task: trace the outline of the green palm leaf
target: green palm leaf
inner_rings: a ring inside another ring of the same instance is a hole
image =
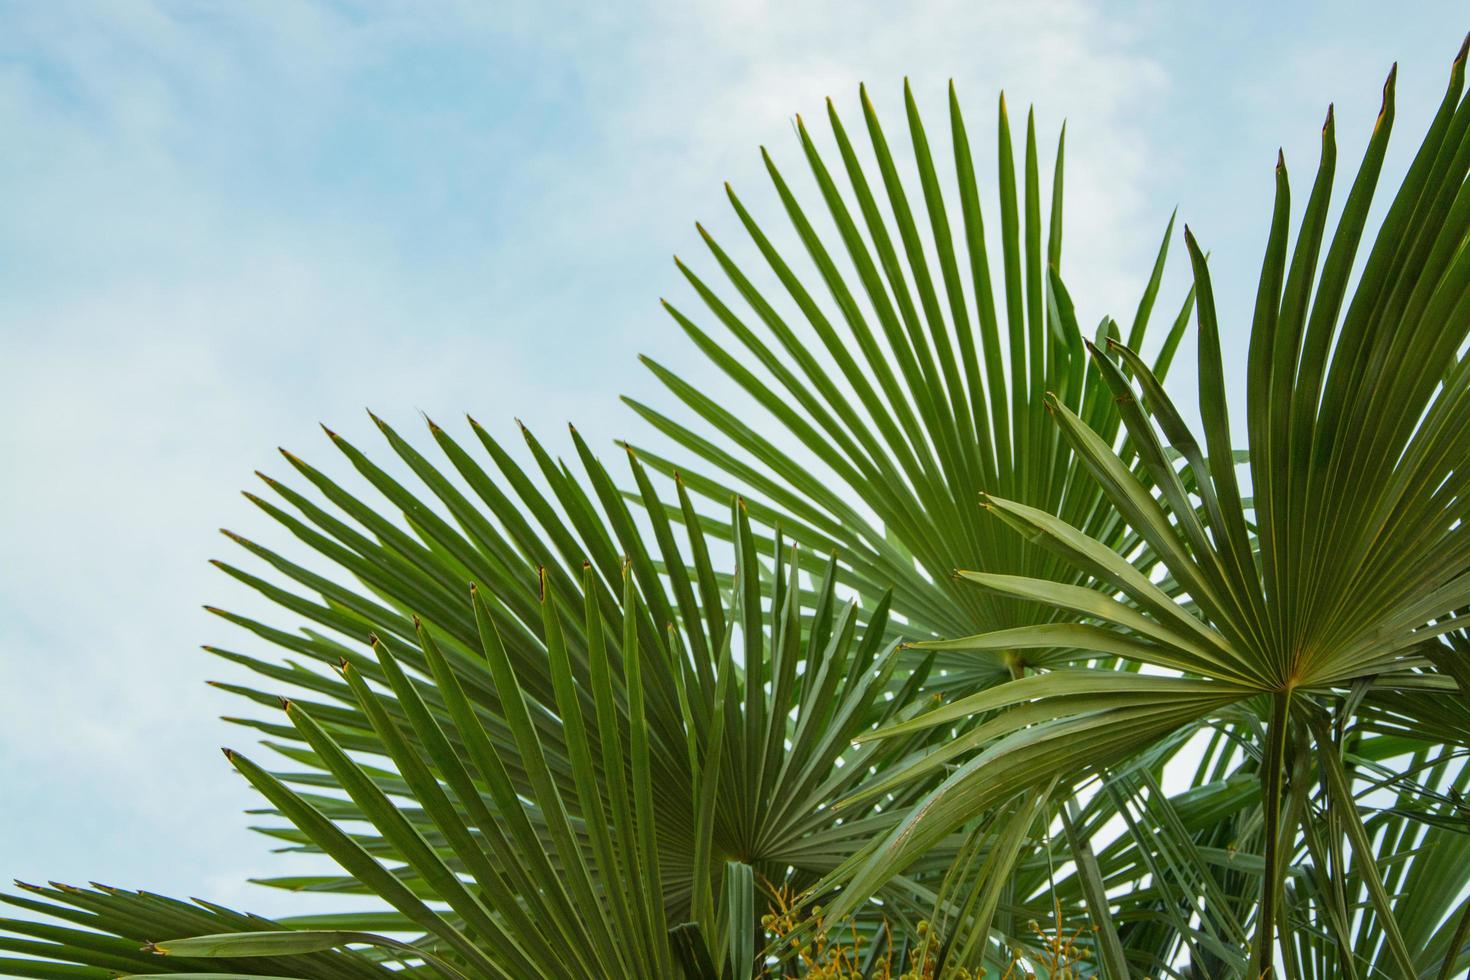
[[[768,152],[762,155],[782,208],[811,265],[808,284],[732,189],[729,200],[757,255],[749,269],[701,225],[699,231],[734,295],[726,297],[683,261],[677,263],[713,322],[705,327],[671,303],[664,304],[679,327],[749,398],[749,410],[721,404],[649,357],[643,361],[705,431],[631,398],[627,403],[692,458],[675,462],[640,448],[640,457],[711,499],[726,500],[735,485],[751,500],[752,515],[810,547],[843,554],[842,580],[867,593],[890,589],[910,637],[941,636],[1051,621],[1058,613],[1047,605],[970,589],[950,577],[957,567],[1075,580],[1070,566],[1019,541],[976,505],[981,491],[1019,500],[1064,517],[1119,550],[1131,551],[1130,536],[1044,415],[1048,391],[1110,439],[1121,420],[1098,367],[1089,363],[1072,304],[1059,276],[1062,240],[1062,141],[1058,142],[1049,221],[1044,228],[1040,202],[1044,191],[1034,117],[1028,117],[1020,177],[1005,100],[1001,99],[998,124],[999,240],[987,235],[970,138],[953,89],[948,104],[955,190],[945,191],[913,93],[905,86],[908,139],[920,186],[908,188],[866,90],[861,92],[864,128],[878,171],[870,175],[830,100],[827,119],[840,158],[830,167],[803,121],[796,121],[801,150],[836,235],[823,235]],[[1172,218],[1127,338],[1137,348],[1150,325],[1173,224]],[[986,664],[945,656],[940,663],[949,674],[968,672],[978,684],[1005,675],[1005,657]],[[1172,325],[1154,366],[1165,373],[1192,306],[1192,293]],[[773,277],[782,295],[766,297],[754,283]],[[1117,324],[1104,320],[1098,340],[1123,337]]]
[[[1197,442],[1147,366],[1123,344],[1093,350],[1093,361],[1109,385],[1148,476],[1143,480],[1094,428],[1059,397],[1048,401],[1061,433],[1106,491],[1109,500],[1188,597],[1170,602],[1080,528],[1009,501],[992,501],[1011,523],[1091,576],[1100,588],[1082,589],[1042,579],[982,573],[970,577],[991,591],[1053,604],[1096,623],[1112,655],[1182,670],[1219,695],[1215,702],[1184,694],[1160,706],[1137,691],[1116,708],[1098,691],[1099,709],[1084,714],[1061,689],[1041,693],[994,730],[998,740],[933,792],[896,831],[860,859],[839,908],[852,908],[881,881],[988,802],[1056,777],[1072,781],[1128,758],[1171,730],[1204,720],[1235,701],[1256,705],[1265,734],[1261,762],[1265,870],[1255,920],[1252,972],[1269,971],[1287,858],[1305,816],[1292,808],[1287,746],[1312,734],[1326,789],[1317,805],[1331,808],[1359,869],[1392,971],[1412,973],[1411,955],[1375,866],[1371,840],[1352,803],[1352,777],[1339,763],[1342,725],[1356,705],[1347,689],[1381,676],[1426,670],[1425,643],[1457,626],[1453,615],[1470,600],[1470,540],[1459,530],[1465,503],[1470,361],[1461,352],[1470,328],[1470,101],[1462,100],[1463,48],[1444,101],[1378,232],[1349,300],[1352,268],[1393,120],[1393,76],[1358,176],[1318,269],[1335,159],[1331,116],[1324,130],[1323,162],[1288,262],[1287,171],[1278,165],[1276,210],[1252,328],[1248,412],[1253,512],[1244,503],[1235,469],[1210,274],[1199,248],[1186,231],[1199,299],[1200,407],[1206,438]],[[1096,737],[1086,754],[1060,748],[1022,770],[992,763],[1011,744],[1042,745],[1075,732]],[[1184,459],[1200,502],[1196,506],[1167,446]],[[1341,705],[1335,736],[1322,712]],[[952,646],[988,647],[984,635]],[[1259,554],[1247,530],[1259,527]]]
[[[922,673],[902,672],[888,634],[886,598],[865,611],[838,596],[834,563],[809,567],[781,537],[759,541],[740,501],[733,506],[734,575],[718,576],[697,533],[684,559],[665,525],[657,529],[658,561],[642,548],[622,499],[591,454],[583,454],[591,483],[614,509],[604,525],[587,504],[577,535],[607,551],[619,530],[632,557],[613,566],[615,595],[561,523],[542,532],[566,543],[564,566],[539,569],[530,599],[503,575],[515,552],[491,552],[492,529],[469,516],[457,532],[338,436],[332,438],[402,506],[413,536],[378,520],[376,541],[352,535],[304,497],[277,486],[317,526],[360,550],[350,560],[386,605],[327,582],[259,546],[240,541],[301,585],[319,587],[324,604],[233,569],[233,573],[335,632],[292,637],[235,616],[243,625],[332,667],[330,674],[231,654],[268,677],[315,696],[281,700],[288,724],[262,722],[273,747],[306,770],[273,772],[237,753],[229,757],[285,823],[264,830],[336,861],[346,875],[271,881],[284,887],[376,894],[396,913],[426,965],[436,957],[473,976],[668,976],[699,949],[744,971],[767,940],[750,929],[760,909],[720,882],[735,874],[804,888],[892,824],[916,792],[902,792],[859,819],[842,819],[830,808],[871,772],[887,769],[923,741],[921,737],[853,748],[853,736],[909,714]],[[295,464],[346,511],[366,522],[372,513],[299,459]],[[375,585],[390,569],[415,586],[412,604]],[[302,522],[266,505],[300,535],[334,555]],[[651,514],[659,505],[647,476],[629,459]],[[565,481],[560,500],[573,514],[584,499]],[[447,483],[429,479],[439,501],[458,503]],[[399,453],[435,474],[384,425]],[[635,586],[641,571],[658,591],[649,602]],[[147,939],[195,935],[161,925]],[[97,961],[60,946],[53,952],[80,964]],[[895,909],[913,905],[906,885],[894,892]],[[251,940],[231,939],[219,948],[238,954]],[[468,456],[450,454],[471,475]],[[464,588],[480,572],[487,586]],[[240,687],[262,703],[277,699]]]

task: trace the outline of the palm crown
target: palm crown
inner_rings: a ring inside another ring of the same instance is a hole
[[[525,432],[529,469],[471,419],[472,444],[429,422],[437,463],[379,419],[394,467],[327,433],[379,499],[371,504],[296,455],[282,454],[310,492],[262,475],[272,498],[246,495],[310,551],[310,564],[231,534],[272,576],[217,563],[306,625],[293,631],[221,610],[219,615],[293,657],[207,649],[264,677],[270,690],[220,685],[281,715],[243,719],[292,770],[225,753],[266,802],[267,834],[331,860],[341,873],[265,880],[278,887],[379,897],[382,910],[271,920],[109,887],[27,886],[3,899],[37,917],[0,921],[0,972],[33,977],[181,976],[723,977],[1212,976],[1447,976],[1470,961],[1467,665],[1470,539],[1461,530],[1470,482],[1470,113],[1461,48],[1444,101],[1375,234],[1365,231],[1393,121],[1393,83],[1331,234],[1327,228],[1337,158],[1330,112],[1317,174],[1294,236],[1283,161],[1251,329],[1244,452],[1231,432],[1210,268],[1186,229],[1194,284],[1154,354],[1144,357],[1173,220],[1127,330],[1108,317],[1085,339],[1061,275],[1063,151],[1059,140],[1046,222],[1036,126],[1028,117],[1020,172],[1003,98],[997,127],[998,238],[987,231],[966,122],[951,90],[949,201],[912,92],[904,97],[917,190],[906,185],[866,91],[861,115],[878,172],[870,175],[831,103],[832,167],[799,120],[799,145],[835,235],[823,236],[768,153],[765,165],[813,275],[804,279],[733,190],[729,199],[763,269],[758,276],[700,226],[729,295],[680,262],[708,323],[665,303],[678,325],[770,426],[645,358],[685,415],[629,402],[677,451],[626,447],[627,477],[616,477],[571,430],[572,466]],[[1199,341],[1199,439],[1161,381],[1193,316]]]

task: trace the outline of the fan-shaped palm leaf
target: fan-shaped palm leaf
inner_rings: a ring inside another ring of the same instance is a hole
[[[868,170],[830,100],[827,115],[840,160],[830,168],[803,121],[796,119],[801,148],[835,234],[822,234],[769,153],[762,157],[796,239],[809,258],[814,277],[807,283],[734,191],[726,188],[737,219],[759,256],[748,269],[702,225],[698,229],[738,301],[722,294],[681,260],[677,265],[720,330],[716,335],[670,303],[664,305],[683,331],[749,398],[748,409],[718,402],[650,357],[643,360],[690,413],[715,432],[713,438],[645,403],[626,399],[638,413],[695,458],[672,461],[641,449],[640,456],[716,500],[726,499],[735,485],[751,500],[752,515],[813,548],[842,553],[844,579],[865,594],[890,589],[911,639],[1051,621],[1055,607],[965,587],[950,577],[957,567],[1076,579],[1068,564],[1022,542],[977,507],[978,493],[991,492],[1055,512],[1126,552],[1130,536],[1044,414],[1047,391],[1110,440],[1121,420],[1100,371],[1089,363],[1070,297],[1061,283],[1063,142],[1058,140],[1048,222],[1042,217],[1043,184],[1034,116],[1028,117],[1020,179],[1005,100],[1001,98],[998,125],[999,243],[987,233],[967,124],[952,88],[948,106],[954,189],[946,190],[912,92],[903,95],[918,191],[906,185],[874,107],[862,89],[863,120],[876,171]],[[1136,349],[1147,336],[1169,242],[1168,230],[1126,339]],[[1004,657],[979,667],[973,658],[944,658],[949,684],[980,683],[1008,674]],[[1153,362],[1158,375],[1166,372],[1187,321],[1191,294]],[[1097,340],[1124,339],[1116,323],[1104,320]],[[756,284],[770,278],[783,295],[769,299]]]
[[[500,599],[474,588],[468,607],[479,638],[471,652],[449,633],[415,619],[412,647],[372,637],[373,656],[345,649],[338,670],[352,707],[282,701],[300,748],[289,753],[325,774],[347,797],[314,797],[289,784],[322,782],[306,774],[276,774],[234,752],[229,758],[305,842],[329,856],[351,877],[331,883],[377,895],[395,911],[394,930],[416,932],[405,954],[474,976],[670,977],[677,955],[744,958],[747,977],[763,939],[755,932],[750,873],[803,886],[893,822],[893,813],[844,823],[822,809],[903,746],[850,747],[851,735],[908,710],[908,699],[884,700],[897,660],[884,640],[884,612],[860,628],[854,603],[839,604],[829,565],[810,616],[802,619],[799,563],[774,559],[774,591],[762,591],[747,519],[736,507],[736,595],[705,696],[676,629],[641,637],[649,609],[635,591],[630,566],[616,624],[603,619],[591,567],[582,570],[582,615],[570,618],[548,575],[537,598],[550,699],[539,699],[506,640],[518,624]],[[322,937],[311,934],[261,937],[252,933],[158,945],[197,972],[194,958],[284,955]],[[79,943],[46,947],[0,937],[0,948],[105,966]],[[359,942],[381,915],[342,917],[325,948]],[[677,688],[677,717],[658,719],[653,697],[665,685]],[[719,884],[727,860],[744,869],[745,893]],[[496,694],[494,712],[472,698],[471,683],[485,677]],[[674,727],[678,745],[657,745],[653,734]],[[142,938],[161,940],[173,926],[140,917],[158,930]],[[741,670],[730,648],[738,640],[752,669]],[[361,759],[364,749],[381,756],[385,769]],[[692,918],[673,945],[669,927]],[[345,829],[362,820],[374,833]]]
[[[898,829],[854,865],[839,907],[853,907],[876,884],[976,810],[1039,780],[1101,771],[1180,726],[1242,701],[1257,707],[1267,732],[1262,763],[1265,875],[1256,917],[1252,971],[1269,971],[1286,855],[1302,818],[1288,806],[1288,744],[1308,739],[1396,969],[1410,975],[1413,966],[1341,761],[1341,720],[1333,727],[1324,713],[1335,703],[1351,712],[1350,688],[1373,678],[1425,667],[1424,644],[1457,625],[1452,615],[1470,601],[1470,540],[1461,531],[1470,451],[1470,360],[1461,352],[1470,326],[1470,102],[1462,99],[1464,48],[1453,67],[1450,88],[1376,236],[1349,300],[1350,276],[1393,121],[1393,80],[1336,230],[1321,257],[1335,157],[1332,117],[1324,128],[1322,161],[1294,248],[1287,254],[1288,183],[1284,164],[1277,167],[1277,202],[1252,326],[1247,410],[1253,514],[1243,502],[1234,463],[1211,281],[1204,257],[1187,231],[1199,299],[1200,405],[1206,439],[1196,440],[1146,364],[1122,343],[1092,350],[1157,493],[1081,418],[1058,398],[1049,401],[1062,433],[1104,488],[1112,504],[1160,560],[1189,601],[1177,603],[1108,547],[1060,518],[1022,503],[993,498],[989,508],[1028,538],[1093,576],[1094,589],[984,571],[967,577],[990,591],[1058,606],[1088,619],[1066,643],[1188,675],[1142,679],[1076,695],[1064,670],[1018,681],[980,696],[985,706],[1022,705],[996,720],[982,754],[953,773]],[[1039,629],[978,636],[949,648],[1052,647],[1058,639]],[[951,720],[968,709],[964,700],[892,729],[897,733]],[[1181,455],[1201,502],[1194,502],[1164,445]],[[1248,533],[1259,528],[1259,555]]]

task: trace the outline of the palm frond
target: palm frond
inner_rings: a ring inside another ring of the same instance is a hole
[[[830,167],[802,119],[796,122],[801,151],[822,203],[805,208],[771,154],[761,151],[776,195],[812,270],[807,282],[735,191],[726,188],[739,225],[757,254],[754,263],[742,263],[701,224],[699,231],[733,296],[724,296],[683,260],[677,263],[714,325],[664,303],[677,325],[749,400],[746,407],[719,402],[648,356],[643,361],[702,429],[634,399],[627,402],[687,456],[676,461],[639,449],[650,465],[680,477],[698,493],[722,501],[738,486],[756,518],[812,548],[843,554],[842,579],[863,593],[892,589],[894,606],[913,640],[1051,621],[1058,611],[1042,603],[971,589],[951,578],[958,568],[1075,580],[1073,568],[1018,539],[976,505],[984,491],[1057,513],[1125,553],[1133,548],[1129,534],[1044,413],[1048,391],[1109,439],[1120,431],[1120,416],[1098,367],[1089,363],[1074,307],[1061,279],[1064,136],[1059,138],[1050,185],[1042,178],[1035,114],[1028,115],[1020,175],[1005,99],[1000,100],[997,136],[999,242],[986,231],[976,162],[959,100],[951,87],[948,123],[954,170],[943,179],[911,89],[904,87],[909,152],[920,183],[907,187],[866,89],[860,91],[866,140],[877,170],[866,169],[832,102],[826,112],[838,158]],[[1126,340],[1138,348],[1151,324],[1173,226],[1171,218]],[[1005,664],[942,656],[940,664],[955,685],[967,671],[971,686],[1006,676]],[[1192,308],[1192,292],[1176,315],[1153,365],[1160,375],[1168,369]],[[1125,338],[1117,323],[1103,320],[1097,342]],[[780,292],[767,297],[757,286],[770,279]],[[1043,223],[1041,198],[1050,191],[1050,215]],[[817,229],[820,216],[831,222],[832,234]]]
[[[1265,871],[1255,917],[1252,973],[1269,970],[1287,857],[1303,816],[1292,811],[1287,746],[1310,731],[1330,805],[1365,882],[1384,945],[1402,971],[1412,960],[1392,913],[1392,898],[1374,870],[1371,841],[1351,801],[1352,776],[1341,766],[1341,721],[1332,729],[1323,715],[1356,684],[1422,665],[1424,643],[1459,626],[1454,615],[1470,598],[1470,540],[1459,530],[1466,505],[1465,435],[1470,418],[1470,359],[1462,354],[1470,325],[1470,100],[1461,99],[1465,56],[1461,48],[1447,93],[1353,283],[1350,278],[1393,120],[1393,74],[1363,162],[1318,270],[1335,161],[1333,120],[1324,127],[1321,166],[1288,262],[1288,182],[1284,163],[1278,164],[1276,204],[1252,329],[1247,412],[1253,509],[1247,513],[1234,460],[1211,278],[1202,251],[1186,231],[1198,296],[1200,407],[1206,438],[1195,439],[1148,365],[1122,343],[1092,348],[1093,362],[1109,385],[1148,479],[1059,397],[1048,400],[1061,433],[1184,594],[1170,598],[1102,542],[1064,520],[1019,502],[991,498],[990,508],[1023,534],[1091,576],[1093,588],[983,571],[968,578],[992,592],[1051,604],[1089,619],[1094,650],[1185,674],[1155,679],[1175,692],[1166,698],[1141,685],[1112,700],[1100,689],[1074,696],[1059,670],[1000,686],[989,698],[1017,703],[973,764],[961,767],[863,860],[839,906],[849,909],[931,842],[954,830],[972,809],[1049,779],[1077,780],[1123,760],[1165,734],[1240,702],[1256,706],[1266,734],[1260,763]],[[1165,445],[1175,450],[1194,479],[1195,503]],[[960,642],[978,648],[1019,641],[1005,634]],[[1036,753],[1024,768],[997,761],[1020,756],[1021,745]],[[1079,732],[1091,738],[1087,753],[1066,749]],[[964,711],[963,700],[934,712],[944,719]],[[926,724],[924,715],[894,732]],[[1259,553],[1248,531],[1259,527]]]

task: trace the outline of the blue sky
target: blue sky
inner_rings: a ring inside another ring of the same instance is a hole
[[[602,5],[427,3],[0,2],[0,484],[0,873],[25,879],[89,880],[204,896],[269,912],[306,908],[301,899],[242,884],[245,876],[298,868],[247,829],[250,797],[215,749],[251,740],[216,717],[241,706],[201,682],[230,674],[197,645],[239,639],[198,609],[204,601],[250,610],[252,600],[204,563],[228,550],[216,527],[268,534],[237,494],[257,467],[278,473],[276,445],[327,460],[318,420],[371,445],[364,405],[409,430],[421,409],[443,421],[468,411],[505,436],[518,416],[551,441],[570,419],[598,445],[645,430],[615,399],[628,392],[665,404],[633,356],[644,351],[714,389],[720,386],[657,307],[660,295],[688,301],[669,255],[700,256],[693,220],[734,237],[720,183],[730,179],[757,211],[778,218],[755,151],[762,144],[799,176],[793,113],[817,120],[828,94],[852,123],[864,79],[895,137],[905,73],[936,129],[954,77],[974,134],[988,132],[1002,86],[1016,115],[1033,102],[1047,141],[1068,118],[1066,275],[1084,323],[1132,310],[1163,226],[1175,205],[1211,253],[1233,374],[1242,373],[1246,319],[1269,213],[1272,163],[1281,145],[1304,199],[1326,104],[1337,102],[1341,176],[1355,167],[1390,63],[1400,61],[1399,124],[1387,172],[1396,175],[1439,97],[1467,21],[1462,4],[912,3]],[[1182,243],[1177,242],[1167,299],[1182,297]],[[1193,371],[1182,363],[1171,384],[1188,402]]]

